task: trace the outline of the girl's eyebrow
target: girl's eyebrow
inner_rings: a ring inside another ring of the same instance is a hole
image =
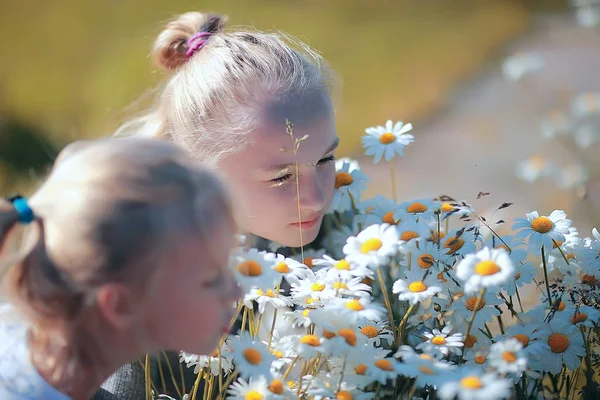
[[[269,167],[262,170],[264,172],[278,172],[279,174],[286,173],[290,167],[295,166],[295,164],[291,163],[285,164],[280,164]],[[324,156],[333,151],[337,148],[340,142],[339,137],[336,137],[331,145],[328,149],[323,155]],[[310,163],[300,164],[301,165],[315,165]]]

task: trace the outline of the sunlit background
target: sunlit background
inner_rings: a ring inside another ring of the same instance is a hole
[[[511,216],[534,210],[547,215],[555,208],[564,208],[587,237],[593,225],[600,226],[600,165],[597,142],[600,137],[600,1],[588,0],[488,0],[203,0],[103,0],[7,0],[0,3],[0,184],[3,194],[30,190],[45,172],[61,147],[77,138],[106,136],[149,102],[142,96],[166,78],[148,60],[149,49],[165,21],[178,13],[194,10],[212,11],[229,15],[230,27],[248,25],[267,30],[283,30],[306,41],[322,53],[343,80],[343,91],[337,107],[338,127],[342,141],[339,155],[357,157],[371,180],[369,194],[391,195],[388,164],[374,164],[362,154],[360,139],[366,127],[384,124],[387,119],[412,122],[416,140],[395,163],[400,200],[446,194],[468,202],[488,216],[503,202],[514,202]],[[478,192],[491,193],[477,201]]]

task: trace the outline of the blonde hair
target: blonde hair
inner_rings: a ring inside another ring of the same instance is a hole
[[[158,66],[173,73],[162,90],[153,109],[150,113],[126,123],[117,132],[117,136],[133,132],[146,136],[165,138],[181,144],[195,155],[199,156],[204,164],[213,168],[225,157],[238,151],[250,140],[248,133],[257,127],[260,113],[267,102],[287,101],[291,98],[319,93],[332,94],[331,89],[335,88],[337,79],[322,57],[305,44],[282,33],[270,33],[248,30],[229,32],[222,31],[228,18],[213,14],[187,12],[169,22],[154,44],[152,57]],[[198,32],[211,32],[203,48],[187,58],[188,42]]]
[[[147,281],[167,257],[165,249],[173,248],[182,235],[195,234],[208,238],[210,229],[232,216],[229,199],[224,188],[214,175],[191,161],[183,150],[170,143],[142,138],[125,138],[79,142],[69,146],[60,154],[48,178],[28,201],[36,217],[25,229],[24,241],[18,246],[7,246],[8,241],[15,238],[20,215],[9,201],[0,201],[0,257],[5,274],[3,283],[9,298],[31,323],[36,334],[31,344],[32,352],[54,376],[56,381],[70,380],[74,372],[83,367],[93,369],[96,338],[86,328],[83,318],[93,305],[95,288],[110,282],[120,282],[143,292]],[[58,326],[68,336],[59,338],[51,336]]]

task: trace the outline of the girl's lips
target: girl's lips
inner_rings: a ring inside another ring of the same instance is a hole
[[[291,223],[290,225],[297,227],[301,227],[303,229],[309,229],[314,227],[319,223],[322,216],[319,216],[314,219],[306,221]]]

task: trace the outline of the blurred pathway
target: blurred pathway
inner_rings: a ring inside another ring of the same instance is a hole
[[[600,90],[600,31],[578,27],[572,15],[535,17],[530,33],[505,48],[504,55],[508,56],[517,52],[535,53],[544,58],[546,66],[518,83],[507,82],[502,78],[500,62],[488,67],[447,99],[447,106],[431,119],[416,125],[412,132],[417,140],[405,150],[405,156],[396,161],[399,201],[445,194],[470,202],[480,214],[506,201],[516,203],[502,214],[502,218],[508,220],[532,210],[539,210],[541,214],[549,214],[553,208],[563,208],[575,222],[582,236],[591,236],[592,220],[590,210],[572,193],[559,190],[552,181],[539,181],[532,185],[518,180],[514,173],[517,164],[535,153],[546,155],[563,164],[568,160],[569,154],[554,142],[542,140],[540,129],[540,117],[554,109],[566,109],[570,97],[583,91]],[[367,197],[379,193],[390,196],[389,166],[384,162],[374,166],[370,158],[358,156],[362,168],[371,180]],[[600,213],[600,179],[590,183],[590,202],[595,202],[594,208]],[[490,196],[476,201],[477,194],[481,191],[491,192]],[[595,160],[596,171],[600,173],[600,155]]]

